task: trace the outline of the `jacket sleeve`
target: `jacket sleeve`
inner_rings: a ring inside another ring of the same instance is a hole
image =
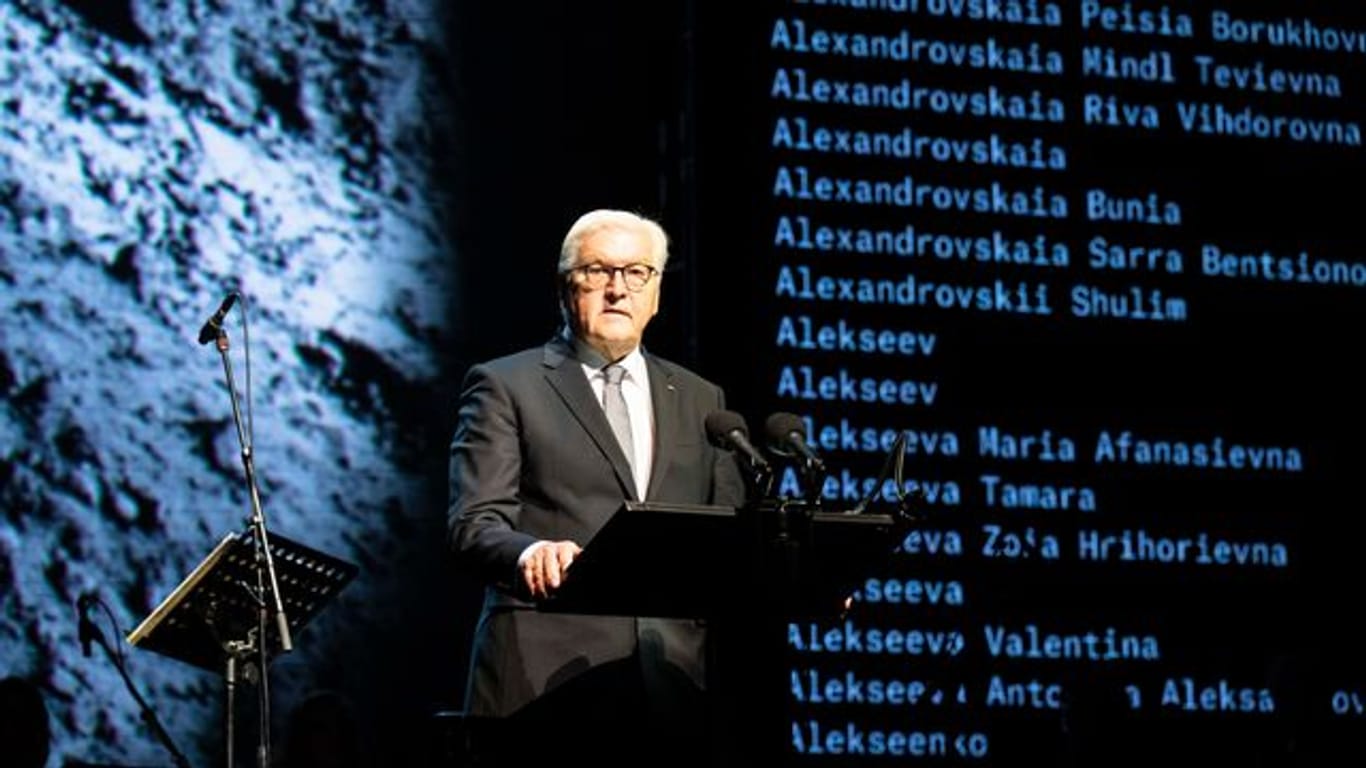
[[[522,551],[536,541],[535,537],[517,530],[522,507],[519,495],[519,485],[522,465],[520,417],[514,399],[504,383],[492,372],[483,366],[473,366],[466,375],[459,402],[458,423],[451,443],[449,460],[448,539],[457,567],[473,573],[488,584],[513,589],[517,572],[516,561]]]

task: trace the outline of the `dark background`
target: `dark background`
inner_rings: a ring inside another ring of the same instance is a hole
[[[548,81],[537,56],[521,49],[511,70],[541,84],[563,83],[546,101],[571,125],[547,138],[518,89],[487,82],[474,113],[495,115],[497,136],[533,136],[485,159],[494,195],[462,195],[481,210],[471,218],[501,246],[512,242],[501,190],[514,183],[524,204],[545,182],[560,189],[546,204],[545,232],[519,229],[528,250],[547,251],[579,209],[603,204],[659,213],[676,240],[663,308],[646,341],[652,350],[694,366],[722,384],[755,432],[774,410],[883,426],[957,429],[965,447],[961,458],[910,457],[908,475],[957,480],[970,496],[961,507],[931,510],[931,525],[975,532],[983,522],[1031,525],[1064,538],[1077,526],[1276,540],[1290,547],[1289,569],[1204,569],[1188,566],[989,563],[971,556],[954,565],[896,562],[873,573],[962,578],[971,604],[960,613],[874,606],[861,616],[869,625],[965,627],[975,651],[943,668],[919,661],[788,656],[793,664],[890,676],[922,674],[980,685],[990,671],[1062,681],[1069,695],[1063,712],[834,710],[859,722],[898,728],[925,722],[992,733],[992,764],[1113,764],[1127,760],[1247,760],[1259,765],[1317,764],[1324,754],[1352,745],[1359,718],[1332,715],[1331,693],[1356,690],[1362,678],[1350,601],[1360,585],[1356,508],[1362,381],[1353,364],[1361,319],[1360,289],[1199,277],[1199,243],[1355,261],[1361,240],[1349,187],[1362,166],[1360,149],[1181,134],[1169,105],[1177,98],[1252,105],[1264,112],[1362,119],[1360,55],[1212,44],[1208,38],[1208,4],[1173,9],[1196,19],[1195,41],[1079,31],[1077,8],[1063,3],[1063,26],[1038,30],[942,18],[774,3],[737,7],[697,4],[577,8],[562,28],[590,30],[591,44],[554,33],[543,49],[563,53]],[[860,373],[914,378],[931,369],[944,399],[927,410],[785,401],[773,394],[779,365],[809,363],[832,370],[833,356],[778,350],[773,342],[778,315],[799,312],[895,328],[932,328],[942,353],[929,363],[846,358],[838,362]],[[1062,272],[880,261],[880,257],[791,255],[771,246],[778,213],[876,225],[911,222],[936,232],[1041,231],[1069,245],[1072,265]],[[971,455],[976,424],[1083,437],[1099,429],[1187,439],[1297,446],[1306,458],[1304,473],[1242,473],[1090,464],[1086,438],[1075,466],[1001,465]],[[963,184],[998,179],[1022,188],[1040,182],[1069,196],[1070,218],[1043,224],[978,216],[778,201],[770,194],[776,166],[806,164],[818,172]],[[1060,126],[779,103],[766,98],[775,65],[832,76],[878,80],[909,74],[914,84],[1035,87],[1065,100],[1069,118]],[[810,263],[817,271],[958,281],[998,276],[1050,282],[1054,317],[1028,318],[926,310],[786,304],[773,297],[774,263]],[[861,32],[909,27],[913,36],[1026,43],[1034,39],[1064,53],[1068,75],[1058,79],[784,55],[767,48],[774,18],[793,18]],[[768,146],[774,117],[780,114],[863,128],[913,126],[921,134],[1042,136],[1068,153],[1066,173],[791,154]],[[1013,620],[1057,628],[1110,626],[1159,636],[1163,659],[1149,665],[996,663],[982,655],[976,622]],[[1338,101],[1198,88],[1191,54],[1338,74],[1346,92]],[[1074,283],[1156,286],[1187,299],[1192,317],[1171,325],[1070,318],[1067,290]],[[984,509],[974,479],[984,472],[1095,488],[1102,511],[1093,515]],[[1273,691],[1277,707],[1272,715],[1194,714],[1156,706],[1162,681],[1187,675]],[[1157,46],[1172,51],[1180,82],[1176,87],[1083,79],[1076,73],[1082,43],[1103,43],[1137,55]],[[1182,205],[1183,225],[1173,228],[1085,222],[1084,189],[1140,194],[1152,189]],[[1085,243],[1098,232],[1113,241],[1169,245],[1185,252],[1185,275],[1090,272]],[[1164,130],[1156,133],[1082,126],[1079,94],[1088,89],[1164,106]],[[1224,8],[1244,19],[1308,18],[1353,29],[1361,14],[1342,4],[1260,4]],[[795,706],[787,690],[774,690],[773,706],[794,712],[793,723],[831,710]],[[872,474],[881,457],[834,455],[827,463]],[[481,280],[518,280],[503,262],[477,265]],[[547,307],[545,320],[523,316],[528,332],[508,336],[533,339],[555,322]],[[1134,712],[1121,696],[1127,682],[1144,686],[1144,708]],[[524,30],[519,21],[480,9],[480,24]]]
[[[1086,568],[896,561],[886,575],[962,578],[971,600],[962,612],[885,607],[858,616],[871,625],[963,628],[978,652],[980,621],[1123,627],[1160,634],[1164,659],[1152,669],[1020,664],[1010,671],[1062,680],[1072,696],[1064,713],[840,709],[839,717],[897,728],[938,726],[991,732],[994,765],[1111,764],[1123,758],[1320,766],[1339,748],[1357,749],[1360,718],[1331,715],[1331,692],[1365,690],[1355,604],[1360,591],[1361,289],[1198,279],[1200,239],[1355,260],[1362,246],[1353,187],[1362,172],[1361,150],[1087,129],[1073,121],[1036,130],[1068,148],[1069,171],[1044,179],[1072,199],[1090,184],[1161,191],[1181,201],[1187,225],[1134,237],[1187,244],[1186,276],[1150,280],[1189,299],[1192,321],[1165,326],[863,308],[785,306],[773,298],[773,263],[806,259],[772,249],[773,217],[784,210],[975,232],[989,221],[920,212],[838,211],[774,201],[770,189],[778,163],[966,184],[993,175],[1034,183],[1022,172],[784,155],[767,146],[775,114],[796,112],[867,127],[904,123],[946,135],[1035,130],[922,115],[841,114],[766,100],[778,62],[862,77],[864,64],[786,57],[767,48],[773,18],[796,16],[869,31],[886,22],[952,40],[1033,35],[1009,26],[796,5],[600,0],[522,6],[498,3],[337,4],[310,12],[142,3],[16,3],[4,9],[7,34],[27,44],[5,53],[20,94],[5,111],[4,341],[5,457],[0,571],[11,586],[0,622],[0,648],[9,671],[39,683],[55,725],[52,765],[88,759],[131,765],[167,763],[110,664],[79,656],[73,607],[80,593],[99,592],[125,632],[145,616],[243,514],[241,475],[216,356],[191,342],[200,323],[231,287],[249,298],[267,510],[279,531],[360,564],[362,575],[275,666],[277,743],[288,744],[296,705],[317,690],[343,693],[375,764],[416,764],[430,751],[432,711],[456,707],[477,593],[448,572],[443,553],[445,456],[461,374],[473,362],[543,342],[558,325],[552,269],[564,230],[587,208],[624,207],[660,218],[674,241],[661,312],[646,335],[649,348],[721,383],[754,432],[774,410],[885,426],[957,429],[963,457],[908,457],[908,474],[974,485],[979,470],[1093,485],[1103,502],[1096,518],[1011,512],[1007,521],[1065,532],[1079,524],[1278,538],[1292,548],[1287,572],[1210,572],[1161,566]],[[1097,428],[1302,447],[1308,471],[1290,477],[1089,466],[992,465],[970,453],[977,423],[1085,435]],[[860,323],[935,329],[943,352],[928,365],[783,353],[772,345],[777,315],[843,313]],[[870,375],[938,378],[945,400],[928,412],[790,402],[773,395],[778,366],[803,362]],[[210,764],[221,748],[220,679],[128,648],[137,682],[186,750]],[[1274,716],[1191,716],[1163,710],[1125,711],[1119,686],[1185,674],[1227,675],[1277,693]],[[904,660],[792,657],[792,664],[978,684],[994,663],[978,654],[940,666]],[[1361,119],[1362,55],[1285,51],[1284,65],[1340,73],[1345,98],[1313,109]],[[1063,275],[1006,269],[1003,276],[1051,281],[1059,311],[1070,282],[1086,280],[1084,243],[1097,230],[1074,217],[1048,230],[1070,244],[1073,266]],[[1363,25],[1355,3],[1237,4],[1230,13]],[[87,172],[74,181],[41,160],[54,134],[84,146]],[[969,530],[1001,516],[971,498],[959,508],[933,508],[928,525]],[[992,276],[921,263],[866,262],[867,273],[947,280]],[[1067,52],[1079,44],[1075,8],[1063,3],[1064,26],[1038,35]],[[1173,41],[1175,56],[1206,52],[1244,61],[1272,53]],[[834,454],[826,462],[872,474],[881,457]],[[985,77],[941,68],[912,75],[945,84]],[[1304,102],[1250,96],[1265,111],[1297,112]],[[252,184],[254,167],[264,179],[305,179],[282,192]],[[1150,38],[1102,36],[1104,42],[1141,52]],[[239,215],[218,195],[226,188],[249,202]],[[100,144],[84,131],[90,124],[127,144]],[[215,162],[235,170],[215,181],[200,174]],[[241,144],[214,144],[198,120]],[[775,710],[794,706],[785,688],[771,692]],[[1046,88],[1084,87],[1072,74]],[[796,717],[838,718],[811,706]]]

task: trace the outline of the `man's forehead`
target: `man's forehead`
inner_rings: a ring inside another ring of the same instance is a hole
[[[598,230],[585,237],[579,248],[579,260],[584,263],[599,261],[618,261],[622,262],[649,261],[651,245],[648,237],[643,233],[632,229],[615,227]]]

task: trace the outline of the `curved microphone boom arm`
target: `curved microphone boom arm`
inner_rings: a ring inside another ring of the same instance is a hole
[[[185,754],[179,749],[155,712],[138,690],[127,670],[123,654],[111,646],[97,624],[89,615],[92,607],[99,606],[117,633],[117,623],[112,611],[95,593],[88,593],[80,596],[77,603],[79,639],[82,646],[83,655],[89,657],[91,645],[97,645],[120,675],[125,687],[137,705],[142,721],[171,757],[177,768],[190,768],[191,764]]]

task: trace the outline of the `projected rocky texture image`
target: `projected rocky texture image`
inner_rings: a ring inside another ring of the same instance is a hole
[[[193,765],[209,765],[223,749],[223,677],[122,641],[227,533],[243,530],[252,509],[223,360],[214,344],[198,344],[200,327],[230,292],[241,296],[223,323],[268,529],[355,564],[360,574],[272,667],[270,692],[276,724],[312,690],[338,690],[355,699],[361,711],[422,675],[421,655],[431,651],[404,630],[434,573],[443,458],[443,346],[449,343],[454,254],[445,241],[440,177],[450,169],[443,124],[449,117],[438,73],[444,47],[433,3],[142,2],[32,0],[0,5],[0,312],[0,451],[0,674],[40,680],[52,720],[54,759],[170,765],[111,662],[98,650],[82,655],[76,605],[91,597],[90,618],[126,661],[131,678]],[[254,687],[237,692],[254,718]]]

